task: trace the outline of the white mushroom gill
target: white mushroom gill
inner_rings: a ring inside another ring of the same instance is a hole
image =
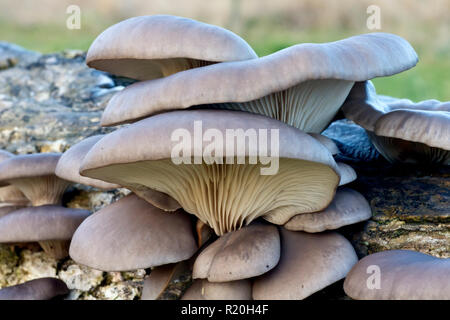
[[[237,103],[227,103],[216,105],[220,108],[245,111],[264,115],[284,122],[306,132],[319,133],[325,129],[336,114],[348,95],[354,83],[352,81],[329,79],[323,80],[311,80],[303,82],[293,87],[263,97],[259,99],[247,102]]]
[[[218,235],[235,230],[262,216],[269,221],[280,225],[285,223],[293,216],[300,213],[313,212],[324,209],[332,200],[339,181],[339,176],[333,169],[323,164],[304,160],[281,158],[278,173],[274,175],[260,175],[261,164],[186,164],[176,165],[169,159],[119,164],[87,170],[87,175],[94,178],[101,178],[106,181],[120,184],[132,190],[140,188],[144,186],[167,194],[173,198],[188,212],[195,215],[202,221],[211,226]]]

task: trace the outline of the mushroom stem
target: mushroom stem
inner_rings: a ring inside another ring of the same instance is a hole
[[[48,240],[46,241],[40,241],[38,242],[44,251],[49,255],[57,260],[63,259],[69,255],[70,240]]]

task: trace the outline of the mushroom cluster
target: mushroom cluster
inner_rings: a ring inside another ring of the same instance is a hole
[[[361,271],[367,260],[359,260],[351,243],[336,229],[370,219],[371,207],[361,194],[346,186],[357,178],[352,166],[334,160],[339,151],[333,141],[320,134],[330,123],[344,104],[346,114],[371,103],[369,95],[361,92],[372,78],[392,75],[409,69],[417,63],[417,55],[407,41],[398,36],[385,33],[365,34],[334,42],[319,44],[299,44],[260,58],[244,40],[228,30],[189,19],[164,15],[131,18],[110,27],[95,39],[88,51],[86,61],[89,67],[139,81],[114,94],[100,119],[103,126],[125,125],[106,135],[89,137],[75,145],[52,161],[42,155],[22,157],[36,159],[36,164],[26,172],[27,163],[18,156],[0,162],[0,181],[6,181],[20,189],[33,206],[0,219],[0,235],[17,233],[13,226],[26,224],[10,222],[1,230],[3,218],[27,216],[27,221],[46,219],[34,214],[43,211],[55,223],[74,213],[49,215],[48,204],[55,206],[69,180],[102,189],[127,188],[131,193],[87,217],[81,214],[70,244],[69,256],[78,263],[104,271],[127,271],[140,268],[153,268],[144,283],[142,299],[160,299],[172,280],[183,274],[192,275],[193,283],[181,298],[201,300],[230,299],[302,299],[346,277],[345,290],[353,298],[366,298],[361,287]],[[448,264],[417,257],[421,264],[411,272],[432,272],[433,267],[446,276]],[[445,298],[449,288],[443,287],[429,296]],[[395,298],[404,296],[387,291],[373,298]],[[430,123],[443,123],[448,115],[430,119]],[[63,236],[37,240],[61,240]],[[408,264],[409,256],[398,263]],[[394,103],[383,101],[394,109]],[[16,159],[17,170],[11,163]]]

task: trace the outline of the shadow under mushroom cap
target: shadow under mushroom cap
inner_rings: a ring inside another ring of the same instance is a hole
[[[181,17],[166,15],[145,16],[135,17],[120,22],[103,31],[94,41],[89,48],[86,59],[88,66],[117,75],[140,80],[145,80],[163,77],[176,72],[217,62],[241,60],[257,58],[256,54],[253,50],[242,38],[230,31],[220,27]]]
[[[105,136],[87,153],[80,170],[82,175],[121,185],[134,191],[143,188],[153,189],[171,196],[188,212],[196,215],[201,220],[211,226],[218,235],[238,228],[261,216],[273,223],[284,224],[293,215],[303,212],[313,212],[323,209],[331,202],[339,180],[336,163],[327,149],[319,142],[310,136],[277,120],[244,112],[211,110],[199,110],[197,111],[176,111],[162,114],[142,120]],[[223,137],[226,137],[226,131],[238,129],[243,131],[264,129],[271,134],[272,129],[278,130],[278,150],[273,149],[272,142],[263,147],[266,155],[279,161],[279,170],[274,174],[261,174],[261,170],[271,165],[249,164],[250,153],[248,146],[243,150],[237,146],[238,138],[232,140],[230,149],[224,141],[221,160],[223,164],[216,163],[214,157],[208,158],[207,147],[212,143],[201,141],[201,146],[185,141],[177,142],[172,140],[172,135],[175,130],[182,130],[192,137],[196,136],[194,125],[197,120],[201,122],[203,130],[213,129]],[[171,159],[173,151],[181,143],[194,158],[192,164],[177,164]],[[244,159],[246,164],[236,164],[236,158]],[[229,159],[233,160],[235,164],[226,164]],[[200,159],[199,165],[194,163]]]

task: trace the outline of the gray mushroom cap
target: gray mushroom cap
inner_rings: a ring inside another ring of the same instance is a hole
[[[15,155],[5,150],[1,149],[0,150],[0,162],[1,162],[7,159],[14,157]],[[9,184],[5,181],[0,181],[0,187],[7,185]]]
[[[89,211],[85,210],[68,208],[52,205],[42,205],[44,206],[22,208],[4,216],[0,220],[0,243],[29,242],[55,240],[70,240],[74,232],[84,219],[89,215]]]
[[[82,223],[73,236],[69,252],[72,259],[78,263],[97,269],[105,271],[125,271],[163,265],[188,259],[194,254],[197,248],[193,234],[192,225],[188,215],[180,210],[172,213],[167,213],[157,208],[133,194],[131,194],[96,212]]]
[[[0,208],[0,218],[10,213],[23,208],[25,206],[15,205],[1,205]]]
[[[89,48],[86,59],[88,66],[117,75],[140,80],[154,79],[187,69],[217,62],[251,59],[258,57],[252,48],[241,38],[229,30],[190,19],[167,15],[146,16],[134,17],[120,22],[108,28],[97,37]]]
[[[61,280],[54,278],[39,278],[17,285],[9,287],[4,288],[0,290],[0,300],[49,300],[59,296],[65,295],[69,293],[69,290],[66,284]]]
[[[261,58],[242,61],[226,62],[180,72],[164,78],[134,83],[116,94],[109,102],[102,116],[101,123],[104,127],[135,121],[158,113],[197,106],[201,106],[243,110],[272,117],[305,131],[319,133],[326,128],[343,103],[355,81],[362,81],[382,76],[387,76],[409,69],[417,63],[417,55],[407,41],[396,35],[384,33],[372,33],[352,37],[331,43],[317,44],[306,43],[293,46]]]
[[[437,258],[423,253],[407,250],[390,250],[369,255],[360,260],[352,269],[349,273],[344,283],[344,287],[345,293],[354,299],[365,300],[450,300],[450,258]]]
[[[41,153],[39,154],[33,154],[19,155],[0,162],[0,182],[6,182],[19,188],[23,193],[32,203],[35,206],[51,204],[60,204],[62,196],[69,183],[69,182],[55,176],[55,170],[57,163],[60,158],[61,154],[57,153]]]
[[[55,170],[55,174],[59,177],[65,180],[107,190],[110,189],[120,188],[120,186],[115,184],[111,184],[100,180],[84,177],[79,174],[79,168],[85,156],[95,143],[99,141],[104,135],[95,135],[87,138],[74,145],[62,154],[57,163]]]
[[[355,84],[342,108],[346,117],[366,129],[368,134],[378,151],[390,162],[398,162],[415,163],[428,162],[450,164],[450,102],[440,102],[436,100],[428,100],[416,103],[406,99],[400,99],[381,97],[377,96],[374,86],[370,81]]]
[[[216,283],[207,281],[206,279],[196,279],[193,283],[188,289],[183,296],[181,300],[251,300],[252,297],[251,292],[252,289],[250,280],[242,280],[227,282]]]
[[[349,165],[345,163],[341,162],[337,162],[337,166],[339,175],[340,175],[340,179],[339,186],[345,185],[350,183],[356,180],[357,179],[357,175],[354,169]]]
[[[279,234],[276,226],[266,224],[254,223],[250,225],[233,232],[226,233],[203,250],[196,259],[193,270],[193,278],[205,278],[212,282],[224,282],[245,279],[258,276],[270,270],[276,266],[280,257],[280,243]]]
[[[343,187],[337,190],[334,200],[325,210],[319,212],[302,214],[295,216],[288,221],[284,226],[286,229],[294,231],[303,231],[311,233],[321,232],[327,230],[333,230],[348,225],[360,222],[369,219],[372,214],[370,206],[366,199],[361,194],[354,190]]]
[[[280,261],[274,269],[263,275],[255,279],[253,285],[253,298],[256,300],[277,300],[281,299],[294,300],[303,299],[341,279],[343,279],[357,261],[358,259],[354,250],[350,243],[341,235],[337,233],[310,234],[308,233],[291,231],[281,228],[280,232],[281,236],[281,256]]]

